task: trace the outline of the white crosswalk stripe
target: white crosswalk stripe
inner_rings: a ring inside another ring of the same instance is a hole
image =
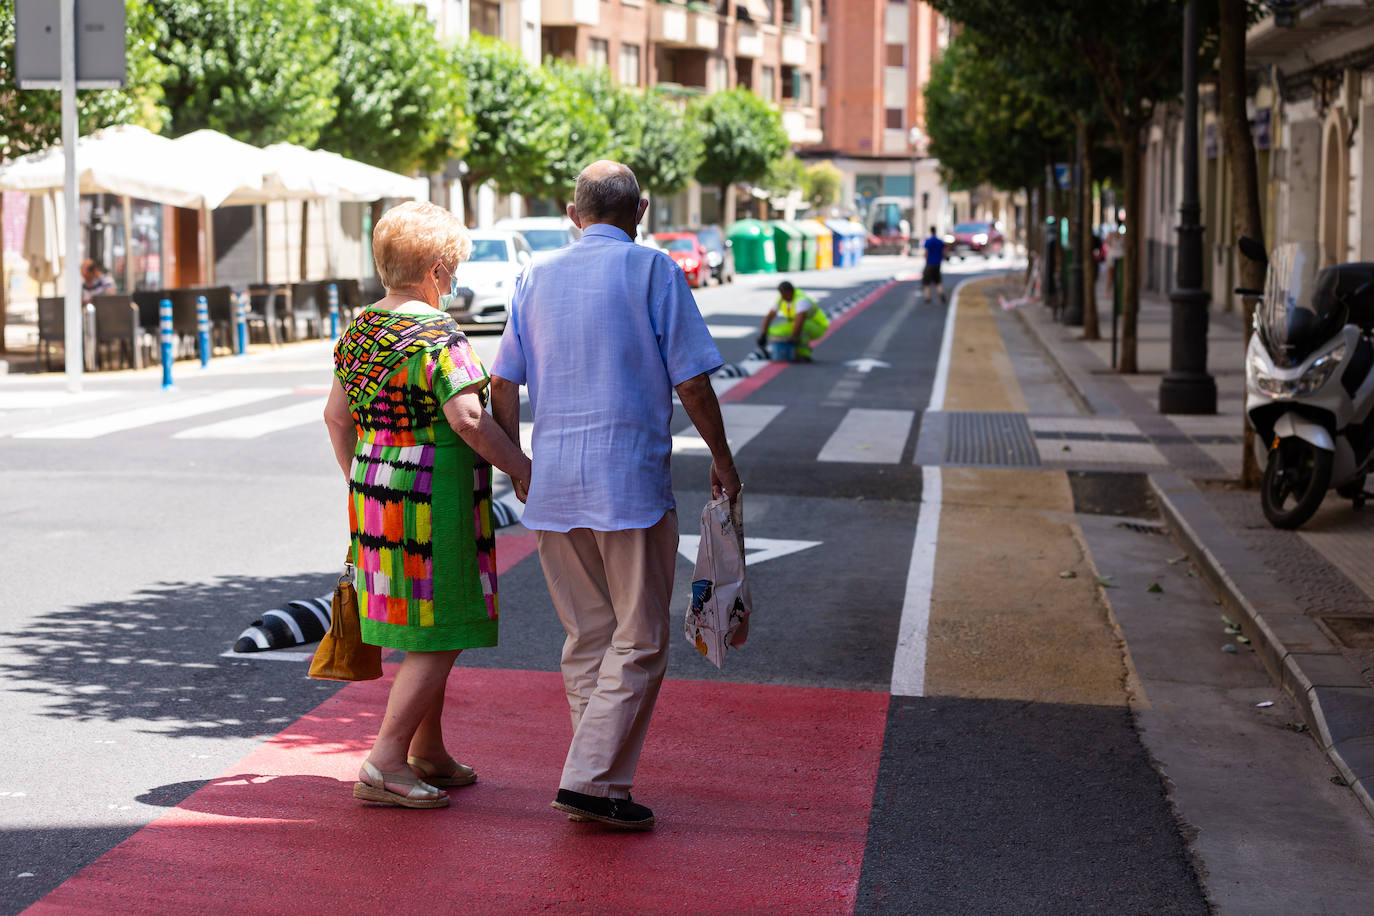
[[[273,410],[231,419],[183,430],[172,436],[178,439],[250,439],[304,425],[317,424],[323,429],[323,411],[325,399],[316,398]]]
[[[290,389],[264,388],[234,389],[176,400],[168,403],[105,414],[82,420],[18,432],[13,437],[23,439],[91,439],[111,434],[234,408],[290,394]]]
[[[720,406],[727,434],[727,440],[733,453],[739,452],[784,410],[783,406],[726,403]],[[705,443],[693,427],[689,426],[686,431],[672,437],[673,453],[694,453],[705,454],[709,451]]]
[[[915,418],[915,412],[910,410],[890,410],[851,408],[816,457],[820,462],[848,462],[878,464],[894,464],[899,462]]]

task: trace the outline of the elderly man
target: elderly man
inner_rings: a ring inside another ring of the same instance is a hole
[[[492,375],[492,414],[511,437],[519,436],[519,385],[527,385],[533,420],[533,480],[517,482],[517,493],[528,498],[523,523],[536,532],[541,562],[554,605],[566,631],[562,667],[574,733],[553,806],[576,820],[593,820],[632,830],[653,827],[653,812],[630,799],[634,773],[667,662],[670,609],[678,530],[669,470],[674,390],[711,453],[711,492],[737,498],[740,485],[709,376],[722,361],[681,272],[665,252],[633,243],[635,228],[647,208],[631,169],[616,162],[598,161],[580,173],[568,215],[583,232],[581,239],[535,261],[518,281]]]

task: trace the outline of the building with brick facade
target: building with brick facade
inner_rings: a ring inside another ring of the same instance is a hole
[[[816,0],[725,0],[693,3],[672,0],[542,0],[540,33],[542,55],[606,68],[621,85],[662,88],[686,100],[695,95],[739,87],[747,88],[778,106],[793,145],[817,144],[822,140],[820,109],[821,53]],[[715,191],[694,187],[671,200],[655,202],[655,225],[686,225],[721,222],[722,210]]]
[[[949,38],[946,23],[929,5],[913,0],[827,0],[822,6],[820,33],[823,49],[820,103],[823,140],[804,149],[806,158],[832,160],[844,176],[840,209],[870,217],[874,201],[892,201],[918,226],[944,222],[947,203],[934,160],[924,155],[925,106],[922,88],[929,79],[931,67]]]

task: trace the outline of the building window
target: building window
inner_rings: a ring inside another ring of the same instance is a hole
[[[905,114],[904,109],[900,108],[887,108],[885,111],[885,127],[888,129],[894,129],[899,130],[904,128]]]
[[[588,65],[594,69],[609,67],[609,42],[605,39],[591,38],[589,42]]]
[[[775,101],[776,97],[775,80],[775,71],[773,67],[764,65],[761,69],[761,74],[759,84],[759,93],[760,97],[769,102]]]
[[[625,85],[636,86],[640,85],[640,46],[631,44],[622,44],[620,49],[619,62],[619,78],[621,83]]]
[[[503,25],[501,3],[497,0],[473,0],[470,6],[469,19],[470,31],[479,33],[490,37],[501,38]]]
[[[797,102],[801,93],[801,87],[800,72],[798,68],[784,65],[781,69],[781,94],[784,101]]]
[[[906,66],[906,46],[902,44],[886,44],[886,64],[888,67],[901,68]]]
[[[711,58],[712,83],[711,90],[714,91],[725,90],[729,88],[729,65],[727,60],[723,58]]]
[[[811,74],[802,74],[801,106],[811,108],[813,104],[813,78]]]

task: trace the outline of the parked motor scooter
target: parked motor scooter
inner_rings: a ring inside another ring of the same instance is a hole
[[[1257,456],[1265,467],[1261,495],[1264,516],[1277,528],[1295,529],[1310,519],[1331,487],[1360,509],[1371,494],[1365,491],[1365,478],[1374,460],[1374,279],[1374,263],[1345,263],[1319,269],[1318,248],[1312,243],[1289,243],[1277,249],[1267,258],[1261,245],[1248,237],[1240,240],[1242,255],[1268,265],[1264,291],[1237,289],[1237,294],[1256,300],[1253,334],[1246,355],[1246,413],[1255,431]]]

